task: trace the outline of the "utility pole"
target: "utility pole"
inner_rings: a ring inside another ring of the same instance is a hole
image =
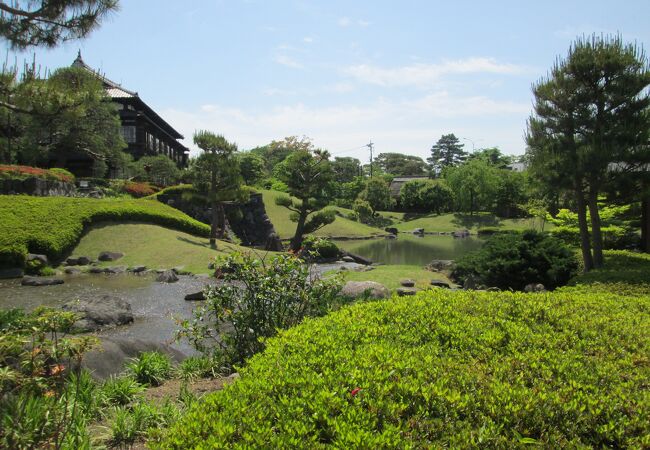
[[[370,151],[370,178],[374,177],[373,176],[373,147],[374,145],[371,140],[370,140],[369,144],[366,144]]]

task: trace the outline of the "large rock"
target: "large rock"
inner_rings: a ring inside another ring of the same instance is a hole
[[[48,265],[48,259],[46,255],[40,254],[36,254],[28,253],[25,259],[27,263],[33,262],[39,266],[40,267]]]
[[[450,289],[450,287],[449,283],[446,282],[441,280],[435,280],[435,279],[430,281],[430,285],[436,287],[444,288],[446,289]]]
[[[53,278],[39,277],[25,276],[20,283],[24,286],[46,286],[64,284],[64,279]]]
[[[20,278],[23,277],[24,273],[23,269],[18,267],[14,268],[12,268],[0,269],[0,279]]]
[[[104,272],[108,274],[120,274],[126,272],[127,268],[126,266],[114,266],[112,267],[108,267],[104,269]]]
[[[124,256],[124,254],[119,252],[116,252],[104,251],[100,253],[98,257],[99,261],[114,261],[119,259]]]
[[[405,287],[401,287],[396,290],[398,296],[414,296],[417,292],[417,290],[413,288]]]
[[[384,229],[385,231],[394,235],[397,235],[398,233],[398,229],[393,227],[388,227]]]
[[[428,264],[426,268],[430,270],[438,272],[449,271],[453,270],[454,266],[454,260],[433,260]]]
[[[78,257],[71,257],[67,258],[65,262],[67,266],[88,265],[92,263],[92,259],[86,256],[80,256]]]
[[[454,238],[464,238],[470,236],[470,234],[469,230],[465,229],[461,230],[458,230],[453,232],[452,235]]]
[[[95,331],[103,327],[122,325],[132,323],[134,319],[130,304],[121,298],[105,295],[98,298],[94,298],[69,302],[63,305],[62,309],[80,314],[81,318],[74,324],[74,328],[79,331]]]
[[[364,297],[376,299],[388,298],[390,295],[390,291],[383,285],[379,283],[371,281],[348,281],[343,287],[340,293],[342,296],[352,298],[359,298]]]
[[[545,287],[543,284],[539,283],[530,283],[525,286],[524,291],[529,293],[532,292],[545,292]]]
[[[75,267],[66,267],[64,270],[65,273],[69,275],[77,275],[81,273],[81,270]]]
[[[422,228],[416,228],[411,232],[414,234],[424,234],[424,229]]]
[[[170,283],[177,282],[179,279],[176,273],[172,270],[165,270],[157,276],[156,281],[161,282]]]
[[[415,280],[409,279],[401,279],[400,282],[401,286],[406,287],[414,287],[415,285]]]
[[[466,290],[477,290],[479,287],[479,281],[474,275],[470,274],[471,275],[468,275],[464,281],[463,285],[463,289]]]
[[[201,301],[205,300],[205,296],[203,291],[199,291],[199,292],[192,293],[185,295],[184,300],[187,301]]]

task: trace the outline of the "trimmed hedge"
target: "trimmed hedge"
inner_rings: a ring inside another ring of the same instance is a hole
[[[12,165],[0,165],[0,178],[15,179],[23,179],[32,177],[65,182],[73,183],[75,179],[73,174],[64,169],[44,169],[30,166]]]
[[[25,254],[29,252],[46,254],[51,260],[59,260],[76,245],[86,227],[93,223],[103,221],[136,221],[156,224],[204,237],[209,235],[210,227],[193,219],[177,210],[154,200],[70,198],[63,197],[0,196],[0,267],[19,267],[23,265]]]
[[[541,294],[434,290],[413,297],[353,305],[320,319],[309,320],[268,340],[265,352],[252,358],[235,383],[201,401],[169,431],[165,439],[153,448],[460,448],[519,448],[532,443],[545,448],[645,448],[650,446],[650,397],[647,392],[650,375],[650,299],[646,296],[618,296],[610,292],[582,294],[556,292]]]

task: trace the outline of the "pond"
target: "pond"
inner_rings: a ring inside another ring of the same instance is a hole
[[[390,265],[427,265],[433,260],[454,260],[467,253],[480,248],[483,241],[475,236],[463,238],[455,238],[449,235],[430,235],[418,236],[410,234],[400,233],[396,239],[388,239],[384,238],[368,240],[337,241],[336,243],[340,248],[350,252],[370,259],[374,262]]]

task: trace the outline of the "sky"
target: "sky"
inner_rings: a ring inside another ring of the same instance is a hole
[[[327,149],[335,156],[353,156],[367,163],[369,141],[374,142],[374,155],[384,152],[398,152],[427,158],[432,145],[444,134],[454,133],[469,150],[497,146],[504,154],[524,154],[526,121],[532,111],[532,85],[546,76],[556,59],[564,57],[577,36],[619,33],[626,42],[635,42],[646,49],[650,44],[650,0],[534,1],[422,1],[192,0],[120,0],[121,10],[104,20],[103,25],[84,40],[68,42],[53,50],[35,49],[19,56],[6,50],[9,62],[35,59],[44,68],[51,70],[71,64],[80,50],[84,61],[127,89],[137,91],[143,100],[186,137],[183,143],[197,153],[191,137],[196,130],[209,130],[223,135],[245,150],[293,135],[310,137],[316,147]]]

